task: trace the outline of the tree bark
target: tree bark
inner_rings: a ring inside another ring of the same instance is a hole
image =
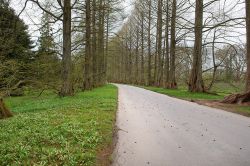
[[[105,79],[105,75],[104,66],[105,61],[104,44],[104,16],[105,18],[104,11],[104,7],[103,0],[100,0],[99,2],[99,6],[98,13],[99,11],[98,19],[99,17],[98,24],[98,60],[98,83],[99,85],[103,85],[104,84],[106,80]]]
[[[152,68],[151,60],[152,62],[151,47],[151,12],[152,4],[151,0],[148,1],[149,5],[148,14],[149,12],[148,17],[148,40],[147,38],[148,42],[147,40],[148,44],[148,74],[147,72],[148,76],[147,85],[150,85],[148,86],[152,85],[151,70],[152,70],[151,66]]]
[[[246,38],[247,44],[247,55],[246,60],[247,58],[247,69],[246,84],[246,91],[250,91],[250,0],[245,0],[246,8],[246,26],[247,38],[246,36],[247,40]]]
[[[125,36],[125,41],[126,39],[125,44],[125,51],[124,56],[125,54],[124,59],[125,63],[124,61],[125,65],[125,80],[124,78],[125,82],[125,83],[129,83],[129,75],[128,77],[129,73],[128,75],[129,68],[129,64],[128,51],[129,47],[128,40],[128,33],[126,29]]]
[[[166,21],[165,36],[165,65],[164,72],[165,70],[164,74],[165,78],[164,76],[164,87],[167,88],[168,88],[169,78],[169,0],[167,0],[167,3],[166,8],[167,6],[166,13]]]
[[[213,67],[213,73],[212,80],[209,85],[206,89],[207,90],[209,91],[209,89],[210,91],[215,81],[216,73],[218,66],[216,65],[215,52],[215,47],[216,33],[216,27],[214,30],[213,38],[212,49],[212,53],[213,65],[214,69]]]
[[[170,76],[168,88],[177,88],[177,86],[175,74],[175,57],[176,41],[176,33],[175,29],[176,25],[176,9],[177,3],[176,5],[176,0],[173,0],[172,9],[171,26],[171,39],[170,56]]]
[[[108,64],[107,60],[108,54],[109,49],[108,51],[109,43],[109,35],[110,19],[110,11],[109,7],[107,7],[106,22],[106,37],[105,41],[106,39],[105,46],[105,50],[104,65],[104,84],[107,80],[107,62]],[[108,6],[110,2],[110,0],[108,0],[107,3]],[[105,15],[105,12],[104,13]]]
[[[195,39],[193,55],[193,62],[190,79],[189,82],[189,91],[194,92],[204,92],[204,84],[202,78],[202,35],[203,17],[203,0],[196,0],[195,17]]]
[[[142,11],[141,16],[141,20],[142,18],[141,25],[141,81],[140,81],[143,86],[145,82],[144,71],[144,15]]]
[[[157,19],[157,54],[158,60],[157,58],[158,64],[157,73],[155,83],[156,86],[160,86],[161,70],[162,72],[161,68],[162,64],[161,58],[162,60],[162,0],[158,0],[158,4]]]
[[[92,88],[91,68],[91,63],[92,59],[91,52],[91,4],[90,0],[86,0],[86,6],[85,4],[86,10],[86,17],[85,22],[86,20],[86,37],[85,52],[85,56],[84,73],[84,90],[91,90]]]
[[[128,69],[129,74],[128,72],[129,78],[129,83],[133,83],[133,79],[132,74],[133,67],[132,62],[133,64],[132,59],[132,31],[133,30],[129,29],[129,69],[128,67],[129,71]]]
[[[60,93],[60,96],[68,96],[73,95],[74,92],[72,82],[72,70],[71,51],[71,1],[69,0],[64,0],[63,15],[63,48],[62,67],[62,81],[63,81]]]
[[[93,0],[92,3],[93,10],[92,11],[92,35],[93,33],[92,42],[92,68],[93,72],[92,70],[93,77],[92,79],[93,83],[93,87],[97,87],[97,81],[98,83],[97,77],[98,73],[97,70],[98,64],[96,51],[97,47],[97,41],[96,43],[97,38],[96,35],[97,37],[96,32],[97,34],[96,29],[96,0]]]
[[[136,55],[135,60],[135,69],[136,67],[135,76],[135,84],[138,84],[139,82],[138,78],[139,76],[139,30],[137,26],[136,33],[136,51],[135,55],[136,53],[135,57]]]

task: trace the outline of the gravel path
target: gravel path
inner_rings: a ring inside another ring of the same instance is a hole
[[[250,118],[224,111],[173,98],[160,94],[139,88],[125,85],[117,85],[119,88],[119,110],[117,115],[118,141],[113,156],[114,161],[113,166],[145,166],[149,165],[156,166],[250,166]]]

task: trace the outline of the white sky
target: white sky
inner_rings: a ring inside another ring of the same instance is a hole
[[[33,40],[37,41],[37,40],[40,35],[39,30],[38,31],[39,27],[40,19],[42,12],[38,7],[31,2],[29,2],[26,8],[22,14],[20,16],[29,27],[29,34],[31,35],[32,39]],[[15,13],[20,13],[20,12],[24,6],[24,4],[25,0],[12,0],[11,3],[11,7],[17,12]],[[129,15],[130,14],[133,7],[133,1],[135,0],[123,0],[122,5],[124,8],[124,13],[125,15]],[[120,22],[118,26],[122,26],[124,22]]]
[[[41,14],[42,13],[36,5],[34,5],[30,2],[29,1],[27,8],[21,15],[21,17],[29,27],[29,32],[32,37],[32,40],[36,41],[38,38],[40,34],[38,30],[40,26],[39,26]],[[127,15],[131,14],[132,13],[133,5],[134,0],[123,0],[122,6],[124,7],[124,14]],[[25,0],[12,0],[12,6],[16,11],[16,13],[19,13],[22,8],[23,8]],[[236,11],[231,12],[232,17],[235,17],[244,16],[245,12],[244,11],[244,4],[242,4],[242,6],[234,10]],[[225,2],[228,4],[232,3],[232,4],[238,0],[221,0],[222,3]],[[126,20],[126,19],[122,22],[123,21],[116,23],[119,24],[115,26],[120,27],[121,27]],[[245,42],[245,36],[242,36],[237,39],[237,40],[241,40],[241,42]],[[239,31],[245,33],[245,29],[239,29]],[[209,0],[203,0],[206,2],[211,1]],[[217,7],[215,6],[211,8],[214,9]],[[245,0],[239,0],[243,2]],[[189,18],[187,19],[190,19],[190,15]],[[192,1],[194,0],[190,0]]]

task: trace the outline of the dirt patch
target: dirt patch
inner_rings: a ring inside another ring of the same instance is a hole
[[[194,102],[201,105],[209,106],[209,107],[221,109],[226,111],[239,114],[245,116],[250,117],[250,112],[243,111],[240,107],[245,106],[250,106],[250,102],[239,104],[229,104],[221,103],[220,101],[212,100],[213,101],[209,100],[195,100],[191,102]]]
[[[111,143],[108,145],[100,149],[97,154],[97,164],[95,165],[100,166],[110,166],[112,163],[113,162],[112,157],[113,152],[116,146],[117,141],[118,139],[117,132],[118,130],[116,126],[113,132],[113,136],[112,143]]]

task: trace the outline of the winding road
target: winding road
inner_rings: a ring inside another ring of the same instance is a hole
[[[145,166],[149,165],[156,166],[250,166],[250,118],[224,111],[199,105],[195,103],[173,98],[167,96],[132,86],[122,85],[117,85],[119,89],[119,109],[117,114],[118,140],[113,156],[113,166]]]

